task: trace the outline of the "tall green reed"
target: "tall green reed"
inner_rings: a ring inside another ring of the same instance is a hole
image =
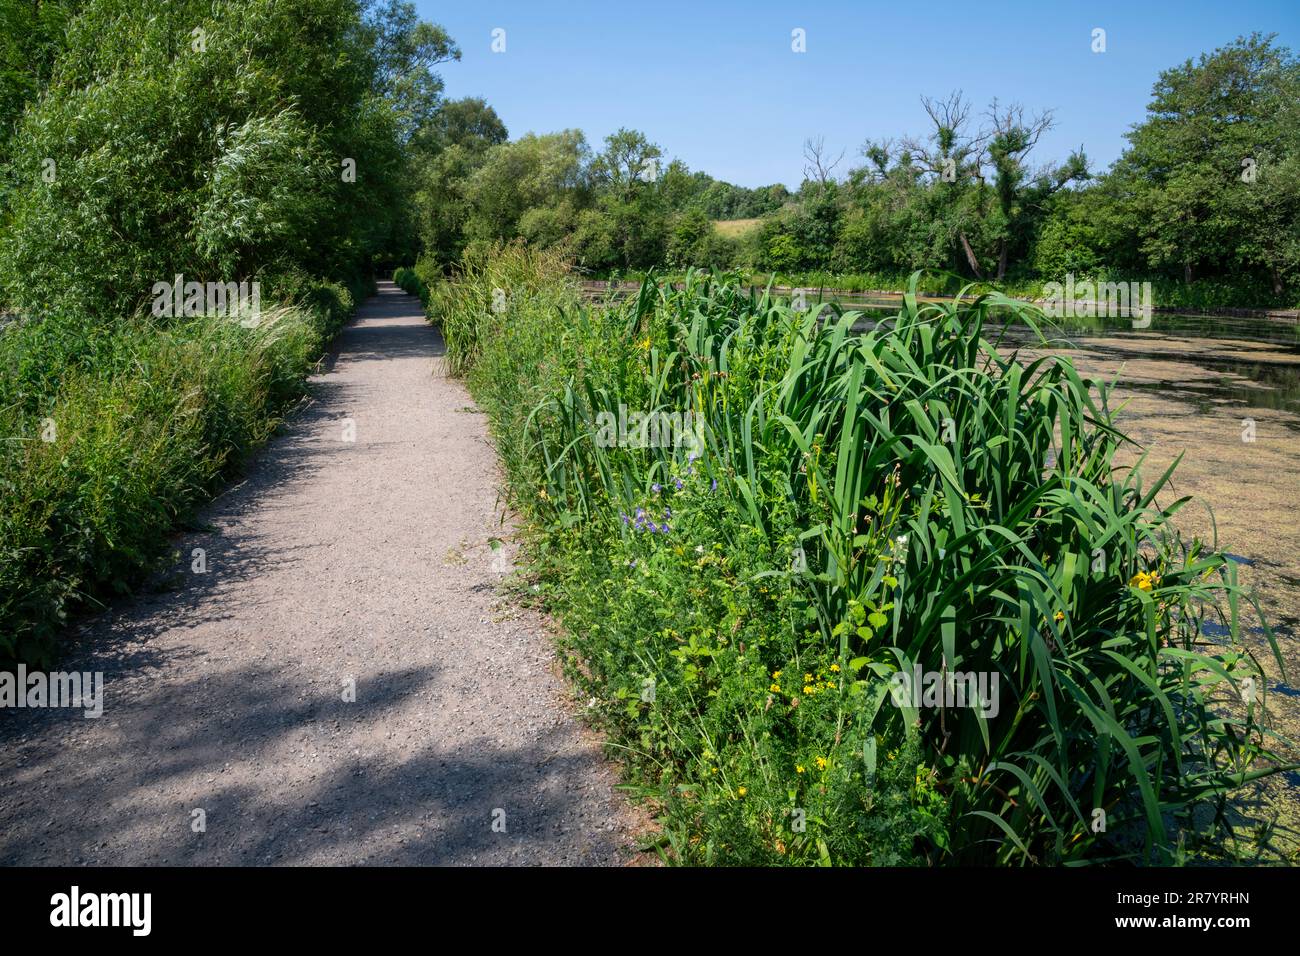
[[[836,652],[860,691],[857,730],[882,740],[919,729],[933,781],[951,808],[943,857],[958,862],[1178,861],[1187,835],[1213,840],[1199,807],[1220,821],[1233,788],[1279,768],[1264,718],[1262,670],[1242,639],[1241,610],[1254,599],[1237,586],[1230,560],[1200,541],[1183,542],[1172,521],[1186,499],[1168,500],[1172,467],[1153,479],[1118,458],[1127,441],[1113,422],[1108,385],[1085,379],[1060,355],[1022,361],[992,329],[1012,324],[1037,337],[1041,314],[999,294],[921,305],[914,278],[901,311],[869,328],[862,315],[825,306],[808,312],[727,279],[692,273],[680,291],[648,281],[635,299],[620,305],[585,308],[553,277],[547,307],[510,327],[480,309],[494,266],[490,258],[469,265],[456,292],[443,292],[444,319],[466,326],[447,338],[454,362],[490,395],[504,458],[522,504],[544,528],[588,528],[588,538],[628,534],[619,521],[651,488],[688,468],[703,470],[742,510],[750,527],[772,534],[796,524],[800,562],[763,571],[806,595],[808,633]],[[701,422],[702,447],[611,447],[597,440],[601,419],[624,405],[650,413],[690,411]],[[925,673],[998,675],[998,711],[895,702],[888,681],[918,666]],[[543,374],[520,369],[523,354],[534,354]],[[1207,621],[1226,633],[1211,641]]]

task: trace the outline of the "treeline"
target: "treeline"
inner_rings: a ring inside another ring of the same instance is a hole
[[[411,3],[385,0],[0,0],[0,314],[0,466],[0,660],[51,661],[67,614],[134,586],[168,554],[168,535],[234,472],[302,393],[306,375],[359,297],[370,293],[374,265],[408,245],[409,142],[426,134],[442,102],[442,83],[431,67],[460,55],[445,31],[419,20]]]
[[[922,101],[929,128],[924,136],[867,142],[855,167],[826,152],[820,139],[806,141],[804,180],[793,195],[779,185],[747,190],[690,170],[637,131],[622,129],[594,150],[577,129],[507,141],[506,127],[483,100],[465,100],[445,105],[437,134],[420,143],[415,161],[415,233],[427,275],[446,269],[468,244],[521,237],[536,246],[561,249],[589,274],[694,266],[738,267],[790,277],[820,273],[867,276],[894,283],[918,269],[1011,284],[1078,276],[1151,279],[1208,305],[1296,303],[1300,289],[1300,61],[1271,37],[1254,35],[1160,73],[1145,117],[1131,129],[1123,156],[1106,172],[1093,171],[1082,147],[1062,162],[1039,163],[1036,149],[1042,135],[1055,125],[1054,115],[996,101],[979,110],[959,93]],[[714,220],[761,218],[754,227],[725,235]]]
[[[544,135],[530,133],[512,141],[496,112],[482,99],[470,98],[445,103],[429,131],[411,143],[415,193],[412,236],[419,246],[407,250],[408,262],[420,255],[437,267],[455,262],[469,243],[521,237],[540,247],[564,246],[590,271],[651,267],[666,262],[682,266],[734,256],[730,246],[711,229],[713,219],[754,218],[775,213],[794,198],[782,184],[754,190],[719,181],[701,172],[690,172],[681,160],[667,160],[661,148],[638,131],[622,129],[606,138],[601,149],[594,150],[581,131],[571,129]]]

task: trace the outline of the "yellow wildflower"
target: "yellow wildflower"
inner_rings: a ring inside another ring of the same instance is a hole
[[[838,664],[830,664],[830,670],[837,673],[841,670]]]
[[[802,765],[796,765],[796,774],[803,774],[805,771],[805,767]]]
[[[815,758],[815,763],[819,770],[825,770],[829,765],[829,761],[823,757],[819,756]]]
[[[744,797],[747,793],[747,788],[743,786],[739,786],[737,791],[740,797]]]

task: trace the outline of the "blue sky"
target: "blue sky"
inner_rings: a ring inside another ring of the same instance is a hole
[[[859,164],[858,149],[867,138],[926,133],[920,95],[941,97],[958,88],[981,110],[993,96],[1022,103],[1029,111],[1054,108],[1058,126],[1043,138],[1030,161],[1060,160],[1082,143],[1096,170],[1110,164],[1124,147],[1123,134],[1142,116],[1158,71],[1256,30],[1279,35],[1278,43],[1300,50],[1300,0],[1183,0],[1179,2],[949,2],[942,0],[875,2],[591,2],[587,0],[453,3],[415,0],[422,17],[444,25],[462,49],[463,59],[441,67],[449,97],[483,96],[495,107],[513,136],[577,127],[595,144],[622,125],[642,130],[668,154],[716,177],[750,187],[775,182],[799,185],[804,138],[821,134],[833,155],[845,149],[844,167]],[[791,52],[791,30],[805,30],[807,52]],[[1092,53],[1092,30],[1106,30],[1106,53]],[[505,30],[505,53],[492,53],[492,30]]]

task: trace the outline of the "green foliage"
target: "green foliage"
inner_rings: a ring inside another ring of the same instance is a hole
[[[19,659],[48,666],[57,657],[59,629],[69,616],[139,584],[167,553],[167,539],[270,432],[303,393],[307,372],[360,298],[373,292],[369,263],[410,243],[403,185],[407,141],[430,120],[442,86],[429,67],[458,53],[441,29],[418,22],[411,4],[394,0],[178,0],[160,5],[137,0],[4,3],[0,14],[0,297],[17,311],[0,330],[0,666]],[[180,275],[193,282],[259,282],[262,320],[250,328],[229,317],[145,318],[156,285]]]
[[[415,269],[407,267],[399,267],[394,273],[392,281],[401,289],[408,294],[418,297],[423,305],[427,306],[429,295],[428,288]]]
[[[692,175],[697,184],[691,194],[690,204],[704,213],[708,218],[716,220],[727,220],[757,218],[777,212],[792,197],[784,185],[779,184],[751,189],[716,180],[704,173],[698,172]]]
[[[1300,271],[1295,224],[1300,208],[1300,119],[1293,106],[1300,97],[1300,62],[1285,48],[1272,45],[1272,39],[1255,35],[1163,72],[1154,87],[1147,119],[1129,134],[1130,147],[1116,166],[1116,224],[1136,236],[1143,256],[1158,271],[1191,279],[1205,272],[1223,275],[1261,273],[1273,282],[1276,296]]]
[[[520,242],[506,244],[478,244],[470,246],[454,270],[450,280],[437,282],[429,291],[427,304],[430,317],[439,324],[446,344],[449,363],[453,374],[463,374],[476,360],[485,343],[507,328],[517,303],[526,302],[530,309],[561,308],[576,294],[576,287],[569,282],[569,266],[563,258],[554,252],[532,249]],[[547,352],[540,341],[533,361]]]
[[[34,100],[44,86],[48,83],[55,59],[61,49],[69,18],[80,5],[80,0],[47,0],[37,3],[26,0],[0,0],[0,158],[5,154],[5,145],[14,124],[27,104]]]
[[[263,272],[301,270],[336,276],[353,271],[392,238],[402,172],[399,111],[384,75],[396,70],[391,49],[382,58],[371,51],[377,35],[355,0],[177,0],[142,16],[140,0],[88,0],[71,23],[52,79],[15,130],[8,159],[7,227],[0,236],[0,283],[10,303],[29,313],[54,308],[112,315],[130,314],[149,299],[151,285],[179,273],[200,282],[250,279]],[[53,182],[43,175],[48,161],[54,162]]]
[[[661,806],[674,858],[690,862],[1170,862],[1223,836],[1196,806],[1222,803],[1239,783],[1272,772],[1260,700],[1242,707],[1239,688],[1262,673],[1239,639],[1240,592],[1225,556],[1171,531],[1167,472],[1152,481],[1115,463],[1123,438],[1112,425],[1105,384],[1082,379],[1066,359],[1051,356],[1023,366],[984,334],[991,313],[1036,328],[1037,314],[999,295],[905,308],[870,331],[856,331],[857,314],[803,313],[727,281],[689,274],[685,290],[646,284],[637,298],[619,306],[584,308],[557,274],[512,297],[507,318],[482,308],[504,268],[518,280],[530,254],[518,249],[477,261],[430,303],[435,320],[480,330],[448,337],[450,355],[488,411],[517,506],[529,517],[539,590],[567,623],[570,664],[643,792]],[[893,675],[913,669],[997,675],[999,709],[911,706],[888,693]],[[609,420],[620,408],[694,416],[699,444],[609,442]],[[1223,625],[1222,644],[1203,636],[1205,622]],[[1106,811],[1107,829],[1094,832],[1095,810]],[[803,834],[790,827],[796,810],[808,821]]]
[[[780,185],[747,190],[687,169],[636,130],[620,129],[592,156],[578,130],[504,143],[504,128],[484,105],[468,101],[449,116],[474,147],[448,146],[419,168],[416,204],[425,254],[448,268],[468,241],[525,241],[569,255],[579,270],[602,276],[656,268],[735,267],[794,275],[827,272],[905,277],[914,271],[944,272],[1005,288],[1086,275],[1123,275],[1167,289],[1162,305],[1214,302],[1234,306],[1292,306],[1300,291],[1300,118],[1291,106],[1300,95],[1300,70],[1294,57],[1270,37],[1252,36],[1160,74],[1146,118],[1130,133],[1131,147],[1109,172],[1095,177],[1081,148],[1059,162],[1039,165],[1035,151],[1041,136],[1055,125],[1051,109],[1034,114],[993,101],[977,122],[960,93],[939,101],[922,98],[930,124],[929,136],[867,144],[863,163],[836,182],[820,168],[793,195]],[[740,241],[721,241],[702,226],[706,219],[755,218],[764,220]],[[1247,159],[1255,179],[1241,180]]]
[[[550,204],[565,190],[576,186],[580,181],[587,145],[581,131],[567,130],[550,136],[527,135],[514,142],[503,144],[489,151],[482,166],[475,171],[466,187],[467,199],[473,211],[465,226],[466,240],[487,242],[514,237],[521,218],[529,209]]]
[[[414,4],[405,0],[367,0],[369,9],[361,28],[364,46],[373,65],[371,87],[389,106],[403,143],[425,134],[441,122],[443,81],[432,68],[442,63],[460,59],[461,51],[442,27],[420,20]]]
[[[749,191],[688,171],[680,161],[664,162],[661,149],[636,130],[621,129],[607,137],[600,152],[593,154],[580,130],[568,130],[549,135],[529,134],[513,142],[504,142],[506,132],[495,114],[482,101],[468,100],[444,105],[427,138],[417,144],[414,208],[425,256],[445,270],[457,261],[467,243],[506,242],[520,237],[534,246],[566,254],[583,271],[599,274],[671,264],[684,266],[706,262],[727,268],[739,258],[739,243],[716,234],[709,223],[719,213],[775,211],[789,197],[783,186]]]
[[[733,267],[739,255],[740,244],[738,240],[721,235],[715,227],[712,220],[700,209],[692,208],[674,218],[664,258],[670,267],[687,268],[697,265],[725,269]]]
[[[106,328],[74,317],[56,316],[10,324],[0,337],[0,504],[0,662],[25,661],[48,667],[57,659],[59,631],[70,615],[135,587],[167,554],[169,532],[188,518],[274,429],[277,419],[301,393],[309,366],[352,310],[352,294],[340,287],[319,283],[303,293],[303,305],[265,311],[257,328],[244,328],[238,321],[208,318],[184,320],[164,328],[141,318]]]

